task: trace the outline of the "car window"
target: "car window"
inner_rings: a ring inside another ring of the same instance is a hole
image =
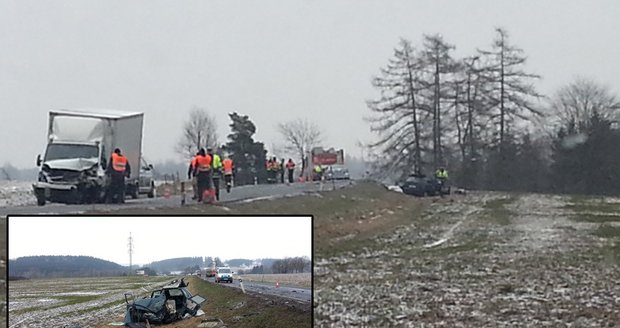
[[[426,180],[422,177],[415,177],[411,176],[406,179],[406,182],[415,183],[420,183],[425,181]]]
[[[183,296],[183,292],[182,294],[181,290],[177,289],[169,289],[169,295],[173,297],[176,296]]]
[[[222,273],[230,273],[230,269],[221,269],[217,272]]]

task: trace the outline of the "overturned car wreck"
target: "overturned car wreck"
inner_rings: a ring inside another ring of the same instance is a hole
[[[128,296],[134,296],[130,293],[125,293],[126,306],[125,325],[131,327],[135,326],[138,327],[135,323],[142,323],[148,321],[149,323],[164,324],[173,322],[188,316],[195,316],[200,308],[200,305],[207,300],[199,295],[192,296],[187,287],[190,283],[185,283],[182,278],[180,281],[176,280],[158,290],[153,291],[150,297],[146,297],[139,299],[134,299],[130,302]]]

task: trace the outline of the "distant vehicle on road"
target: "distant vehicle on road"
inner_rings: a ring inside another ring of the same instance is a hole
[[[139,184],[138,188],[139,194],[147,194],[147,198],[153,198],[155,195],[155,184],[153,178],[153,165],[147,163],[142,157],[142,164],[140,169]],[[133,197],[137,199],[138,194],[134,194]]]
[[[217,270],[215,278],[215,282],[218,283],[224,281],[231,283],[233,282],[233,278],[232,275],[234,272],[228,267],[218,267]]]
[[[127,297],[133,294],[125,294],[126,306],[125,324],[146,322],[160,324],[167,324],[181,319],[187,314],[196,315],[202,303],[207,299],[198,295],[193,296],[187,288],[188,285],[181,278],[181,281],[176,280],[158,290],[153,291],[150,297],[146,297],[141,299],[134,299],[131,303]]]
[[[348,168],[339,166],[334,166],[327,170],[326,179],[329,180],[349,180],[350,178],[349,172]]]

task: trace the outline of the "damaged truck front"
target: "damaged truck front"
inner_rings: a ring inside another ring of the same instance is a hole
[[[200,315],[200,305],[207,300],[199,295],[192,296],[187,287],[190,283],[185,283],[182,278],[181,281],[175,280],[170,284],[158,290],[153,291],[150,297],[145,297],[141,299],[135,299],[130,302],[128,298],[132,294],[125,294],[126,306],[125,325],[131,327],[135,324],[147,322],[158,324],[167,324],[185,318],[193,316]]]
[[[38,205],[45,205],[46,201],[68,203],[87,203],[102,202],[105,196],[106,186],[108,182],[105,172],[111,152],[116,148],[120,148],[127,158],[131,167],[131,175],[127,180],[127,194],[137,193],[140,169],[140,163],[142,136],[143,113],[130,113],[110,110],[91,112],[72,110],[50,111],[49,115],[47,147],[43,159],[39,154],[36,165],[41,167],[37,181],[33,186]]]

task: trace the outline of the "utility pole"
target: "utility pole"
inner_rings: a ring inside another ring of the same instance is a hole
[[[131,277],[132,273],[132,262],[133,244],[133,239],[130,231],[130,235],[128,239],[128,249],[130,262],[129,269],[129,274]]]

